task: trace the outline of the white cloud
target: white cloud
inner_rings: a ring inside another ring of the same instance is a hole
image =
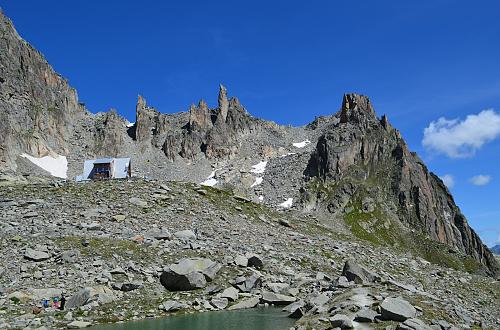
[[[473,156],[484,144],[491,141],[500,136],[500,114],[490,109],[482,111],[478,114],[468,115],[462,122],[458,119],[449,120],[443,117],[431,122],[428,127],[424,129],[424,136],[422,141],[422,145],[429,150],[445,154],[449,157],[454,158],[461,158]]]
[[[483,186],[487,184],[492,180],[491,176],[487,175],[476,175],[469,179],[469,182],[477,186]]]
[[[455,183],[453,175],[447,174],[440,177],[441,179],[448,188],[451,189],[454,185]]]

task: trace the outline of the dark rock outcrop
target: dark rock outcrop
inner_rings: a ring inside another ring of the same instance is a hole
[[[198,106],[192,105],[189,110],[189,122],[184,125],[181,130],[171,131],[165,138],[162,149],[167,157],[172,160],[179,156],[183,158],[194,159],[199,156],[203,156],[210,159],[225,159],[233,157],[238,151],[241,137],[257,129],[262,128],[262,121],[250,116],[239,102],[237,98],[232,98],[228,100],[226,87],[220,85],[218,101],[218,107],[210,110],[204,101],[200,101]]]
[[[88,115],[83,105],[79,104],[76,91],[68,85],[67,81],[55,72],[40,52],[35,49],[20,37],[13,26],[11,21],[0,11],[0,85],[0,131],[2,135],[0,142],[0,168],[15,168],[16,158],[23,152],[37,157],[46,155],[52,152],[60,154],[67,154],[71,148],[71,141],[79,119]]]
[[[352,281],[358,284],[366,284],[373,283],[379,280],[380,278],[379,276],[362,266],[357,264],[352,260],[348,260],[344,265],[342,272],[342,276],[346,277],[348,281]]]
[[[434,240],[448,245],[466,254],[487,267],[490,273],[499,274],[500,268],[490,251],[482,243],[478,235],[471,229],[447,188],[439,178],[429,171],[421,159],[415,153],[410,152],[406,143],[399,132],[391,126],[386,117],[377,118],[369,100],[366,96],[354,94],[346,94],[343,99],[342,109],[339,113],[340,121],[330,126],[319,139],[304,174],[310,180],[315,178],[333,189],[323,201],[331,212],[352,210],[363,196],[375,198],[381,207],[394,213],[403,224],[430,236]]]

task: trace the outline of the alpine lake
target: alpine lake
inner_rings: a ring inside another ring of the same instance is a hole
[[[256,308],[233,311],[221,311],[176,315],[152,319],[147,319],[122,323],[99,325],[94,326],[89,329],[94,330],[157,330],[162,329],[191,330],[206,329],[223,330],[227,329],[248,330],[284,330],[294,326],[295,320],[287,317],[287,313],[282,312],[280,308],[272,307],[260,307]]]

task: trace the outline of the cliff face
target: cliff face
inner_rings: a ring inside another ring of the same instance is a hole
[[[52,152],[63,154],[69,152],[70,146],[67,141],[71,140],[74,124],[77,118],[87,114],[83,106],[78,104],[78,99],[76,91],[70,87],[64,79],[54,71],[41,54],[22,39],[15,30],[10,20],[0,10],[0,110],[0,129],[2,136],[0,143],[0,166],[10,167],[14,165],[16,157],[23,152],[38,156],[42,156]]]
[[[56,154],[70,158],[70,172],[75,175],[81,168],[83,159],[88,157],[123,154],[124,145],[127,135],[124,129],[126,121],[114,111],[93,115],[79,102],[76,90],[70,87],[67,81],[53,70],[42,54],[30,45],[19,36],[10,20],[0,10],[0,130],[2,137],[0,141],[0,170],[15,170],[21,154],[25,153],[37,158]]]
[[[434,240],[448,245],[470,256],[484,265],[493,273],[499,274],[500,268],[489,250],[482,243],[478,235],[470,228],[445,185],[437,176],[430,172],[420,158],[414,153],[410,152],[400,133],[392,127],[384,115],[381,120],[377,118],[368,98],[357,94],[349,94],[344,96],[339,122],[329,127],[318,140],[315,151],[311,155],[305,174],[310,179],[316,178],[333,189],[322,201],[332,213],[347,213],[352,211],[353,200],[358,199],[363,212],[369,213],[379,206],[387,214],[393,213],[406,226],[417,230],[429,236]]]

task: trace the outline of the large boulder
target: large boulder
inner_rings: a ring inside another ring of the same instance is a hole
[[[366,322],[370,323],[375,322],[375,318],[379,316],[379,314],[375,311],[371,309],[367,308],[361,309],[363,310],[358,311],[354,319],[354,321],[359,322]]]
[[[66,303],[65,306],[66,309],[70,309],[79,307],[85,305],[87,302],[91,297],[91,289],[89,288],[84,288],[68,298]]]
[[[72,296],[67,299],[65,307],[66,309],[70,309],[79,307],[90,303],[95,302],[99,304],[105,304],[114,301],[116,297],[113,294],[112,290],[104,286],[99,286],[95,287],[87,287],[80,290]]]
[[[253,289],[261,288],[262,284],[262,280],[260,275],[256,274],[252,274],[251,276],[244,278],[238,278],[235,280],[236,284],[236,287],[242,292],[249,292]]]
[[[174,264],[172,264],[165,269],[160,277],[161,284],[169,291],[179,291],[199,289],[205,287],[207,282],[212,280],[220,269],[221,265],[208,259],[202,258],[185,258]]]
[[[263,267],[263,262],[260,256],[259,256],[255,254],[247,254],[246,256],[248,259],[248,267],[253,267],[259,269]]]
[[[366,284],[375,282],[381,279],[379,276],[373,272],[358,264],[352,260],[347,260],[343,268],[342,276],[346,277],[348,281],[352,281],[358,284]]]
[[[239,295],[239,293],[237,289],[233,287],[229,287],[225,289],[224,290],[222,293],[218,294],[218,297],[222,298],[226,298],[232,301],[236,301],[238,299]]]
[[[286,306],[283,310],[284,311],[289,313],[288,317],[296,319],[298,319],[305,315],[305,302],[302,300],[300,300]]]
[[[36,301],[40,301],[44,299],[45,298],[53,297],[57,297],[61,295],[63,291],[63,289],[59,288],[40,288],[36,289],[35,288],[28,290],[29,295],[32,299]]]
[[[341,314],[337,314],[335,315],[329,319],[332,327],[335,328],[346,329],[350,329],[354,328],[353,322],[352,321],[347,315]]]
[[[384,300],[380,306],[381,308],[381,318],[384,320],[389,320],[403,322],[407,320],[416,316],[416,309],[407,301],[400,297],[389,297],[384,299]]]

